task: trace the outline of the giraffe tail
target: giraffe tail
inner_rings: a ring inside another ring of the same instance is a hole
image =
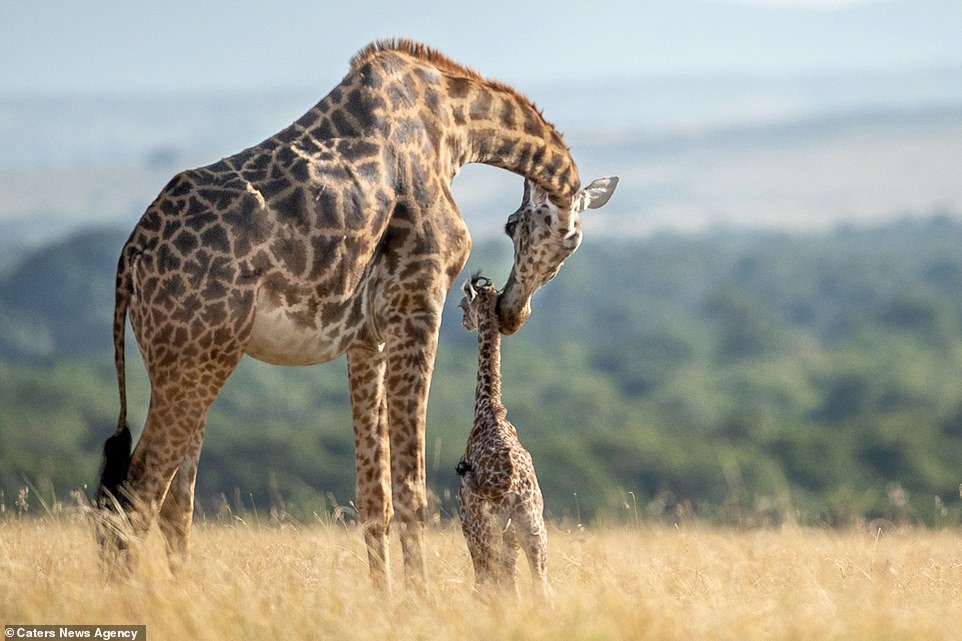
[[[103,508],[115,499],[122,505],[126,502],[121,490],[127,479],[131,454],[132,438],[127,421],[127,409],[125,359],[125,341],[126,319],[132,291],[131,267],[127,261],[128,252],[126,246],[118,262],[113,327],[114,354],[120,401],[120,412],[115,433],[107,439],[104,445],[103,458],[97,495],[97,503]]]

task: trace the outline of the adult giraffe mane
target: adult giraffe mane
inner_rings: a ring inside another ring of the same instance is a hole
[[[425,44],[404,38],[388,38],[374,41],[363,48],[350,59],[350,70],[355,71],[365,63],[374,59],[384,52],[400,53],[430,64],[443,73],[456,78],[464,78],[477,81],[491,88],[511,95],[534,110],[547,128],[557,134],[563,142],[563,133],[552,123],[544,118],[543,111],[535,102],[509,84],[488,78],[474,70],[453,60],[439,51]]]

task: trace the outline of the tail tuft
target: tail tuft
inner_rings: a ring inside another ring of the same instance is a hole
[[[122,504],[124,503],[124,496],[121,489],[128,476],[132,444],[132,437],[128,426],[124,424],[122,428],[106,440],[104,447],[104,455],[97,495],[97,502],[99,507],[104,507],[111,501],[111,497]]]

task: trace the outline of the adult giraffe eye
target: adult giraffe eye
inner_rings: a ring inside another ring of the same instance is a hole
[[[515,232],[517,227],[517,219],[512,221],[508,221],[505,226],[505,232],[508,236],[513,238]]]

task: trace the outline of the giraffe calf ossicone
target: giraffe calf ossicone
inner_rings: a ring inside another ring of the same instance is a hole
[[[516,563],[519,547],[523,549],[528,560],[536,593],[541,597],[548,597],[546,564],[547,536],[543,515],[543,500],[530,454],[522,446],[516,429],[507,419],[501,400],[500,346],[501,336],[497,310],[498,290],[486,279],[476,275],[464,285],[465,295],[460,304],[463,311],[463,326],[470,331],[477,329],[479,353],[474,422],[468,440],[465,453],[457,467],[461,480],[458,495],[462,528],[474,565],[476,587],[480,590],[492,581],[516,589]]]

